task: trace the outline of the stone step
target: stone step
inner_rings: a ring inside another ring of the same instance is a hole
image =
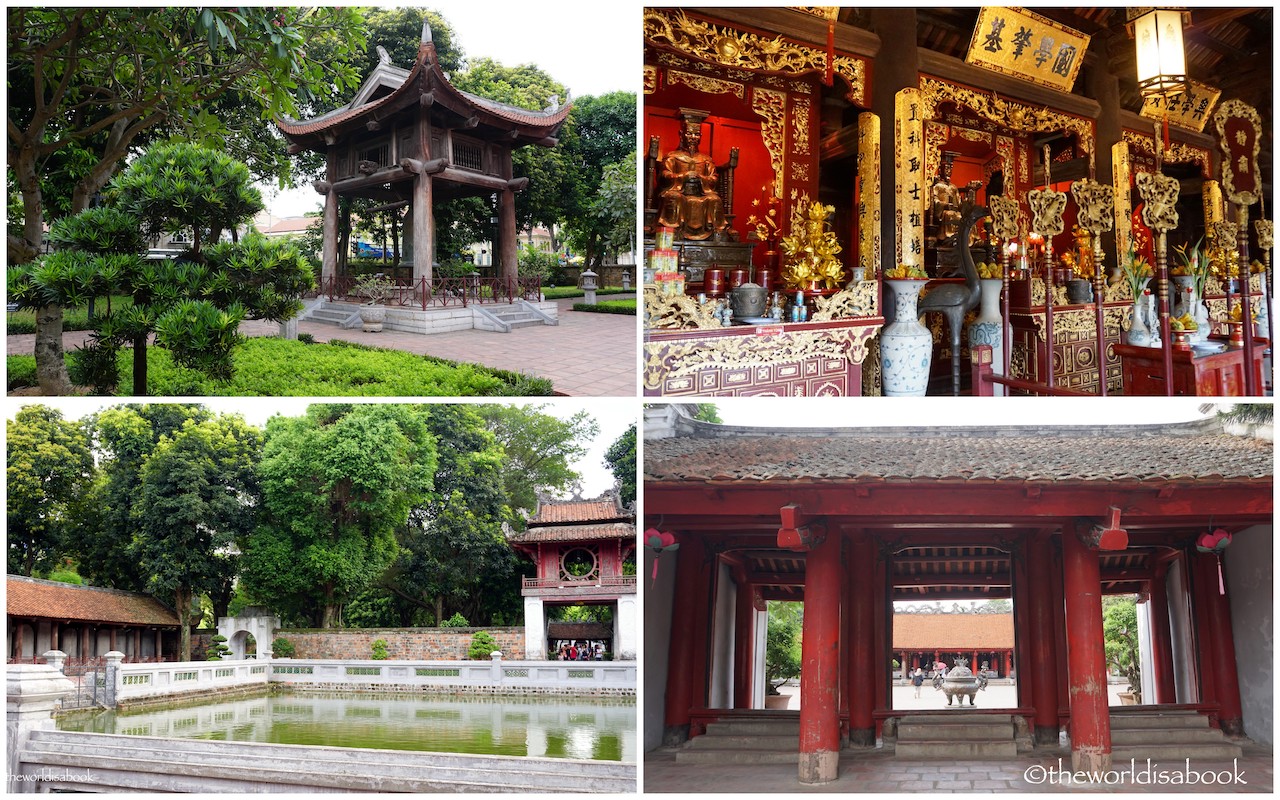
[[[1155,762],[1168,760],[1175,761],[1192,760],[1193,768],[1203,761],[1227,761],[1242,757],[1242,750],[1239,746],[1226,741],[1216,743],[1191,743],[1113,746],[1112,753],[1113,763],[1126,764],[1132,759],[1141,764],[1148,758]]]
[[[305,785],[344,787],[342,779],[354,776],[380,780],[388,779],[414,786],[459,784],[477,791],[574,791],[577,783],[585,779],[607,791],[635,791],[635,766],[616,762],[587,762],[564,759],[526,758],[346,748],[312,747],[244,742],[229,742],[56,732],[34,732],[22,760],[36,763],[185,775],[215,772],[241,774],[245,767],[265,771],[282,762],[295,765],[289,776],[296,785],[299,771],[306,771]],[[409,791],[431,791],[427,787]]]
[[[706,736],[731,735],[785,735],[795,737],[799,736],[799,720],[771,720],[756,719],[752,720],[725,720],[706,724]]]
[[[767,750],[716,750],[710,749],[700,750],[684,749],[677,751],[676,758],[677,763],[729,765],[780,764],[797,764],[799,756],[797,739],[796,748],[789,751]]]
[[[1165,729],[1149,728],[1111,729],[1111,740],[1113,745],[1153,745],[1195,743],[1222,743],[1227,741],[1220,730],[1209,728],[1174,727]]]
[[[1016,744],[1011,737],[1008,741],[897,741],[895,756],[900,759],[938,759],[1014,758],[1017,754]]]
[[[798,752],[799,739],[797,735],[777,735],[745,734],[741,735],[709,734],[693,738],[689,743],[689,748],[700,749],[752,750],[772,750],[777,749]]]
[[[936,713],[903,716],[899,724],[912,723],[947,724],[963,724],[996,722],[1012,724],[1012,716],[1008,714],[983,714],[968,712],[958,712],[956,713]]]
[[[1110,716],[1112,730],[1125,729],[1158,728],[1163,729],[1178,727],[1183,728],[1209,728],[1209,720],[1208,716],[1192,711],[1163,714],[1148,713],[1140,714],[1118,713],[1112,712]]]
[[[934,723],[923,723],[905,719],[898,724],[898,741],[922,741],[935,740],[956,741],[986,739],[991,740],[1013,740],[1015,732],[1012,722]]]

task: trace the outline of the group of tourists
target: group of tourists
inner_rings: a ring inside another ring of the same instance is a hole
[[[570,642],[562,642],[558,651],[557,660],[568,661],[588,661],[592,660],[599,661],[603,660],[604,651],[602,643],[598,642],[593,643],[585,641],[581,642],[572,641]]]

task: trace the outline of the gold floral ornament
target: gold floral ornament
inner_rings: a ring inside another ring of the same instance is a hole
[[[1152,265],[1140,256],[1135,249],[1131,246],[1125,256],[1118,261],[1121,273],[1128,284],[1135,300],[1141,297],[1147,281],[1155,275]]]
[[[776,241],[781,232],[778,221],[781,199],[773,194],[771,187],[767,185],[760,188],[765,197],[764,202],[758,197],[752,200],[751,204],[753,211],[748,217],[746,223],[757,240],[766,243],[768,249],[773,250],[776,245]]]
[[[1272,250],[1274,243],[1273,220],[1267,220],[1259,219],[1254,222],[1259,248],[1264,251]]]
[[[1018,202],[1015,198],[996,195],[991,197],[988,204],[993,220],[993,232],[1000,240],[1007,241],[1015,239],[1018,235]]]
[[[923,266],[901,263],[884,271],[884,278],[889,279],[927,280],[928,276]]]
[[[1101,184],[1091,179],[1083,179],[1071,183],[1071,192],[1078,206],[1077,217],[1078,224],[1093,235],[1112,230],[1114,224],[1114,190],[1112,186]]]
[[[1142,213],[1143,223],[1153,230],[1160,231],[1167,231],[1177,227],[1178,215],[1176,208],[1180,185],[1177,179],[1157,173],[1142,172],[1134,178],[1145,204]]]
[[[1222,280],[1239,276],[1239,269],[1237,245],[1238,225],[1230,222],[1221,221],[1212,223],[1208,226],[1211,243],[1207,253],[1210,273],[1217,279]]]
[[[806,196],[802,196],[793,207],[791,218],[791,234],[782,239],[781,247],[787,257],[783,277],[787,285],[792,288],[820,288],[833,289],[839,287],[843,267],[837,256],[842,249],[834,232],[826,229],[826,220],[835,211],[834,207],[813,202]]]
[[[1061,233],[1064,228],[1063,213],[1067,198],[1065,193],[1047,189],[1034,189],[1028,192],[1028,200],[1033,213],[1032,232],[1045,236],[1054,236]]]

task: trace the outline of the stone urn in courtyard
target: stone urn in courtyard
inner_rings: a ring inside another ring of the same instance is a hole
[[[970,708],[974,706],[974,698],[979,690],[985,690],[989,681],[983,673],[975,676],[967,665],[968,661],[965,657],[959,657],[954,660],[955,665],[944,677],[940,674],[935,677],[934,682],[935,689],[942,691],[947,695],[948,707],[952,707],[953,701],[957,696],[960,698],[955,707],[963,706],[964,697],[968,696]]]
[[[382,332],[387,312],[385,302],[395,288],[395,282],[380,274],[362,276],[356,280],[352,293],[365,299],[365,303],[359,307],[358,311],[362,324],[362,330],[366,332]]]

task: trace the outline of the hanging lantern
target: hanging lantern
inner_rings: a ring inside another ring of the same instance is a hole
[[[1183,10],[1171,8],[1145,8],[1134,9],[1129,13],[1141,12],[1129,20],[1136,45],[1138,87],[1143,96],[1162,95],[1173,95],[1186,92],[1188,85],[1183,35]]]
[[[1222,553],[1230,544],[1232,540],[1232,534],[1224,529],[1219,528],[1212,531],[1200,534],[1196,540],[1197,551],[1203,553],[1215,555],[1218,565],[1219,589],[1221,595],[1225,595],[1225,589],[1222,571]]]
[[[645,530],[643,536],[644,546],[655,554],[652,576],[652,580],[656,582],[658,570],[658,558],[662,552],[678,550],[680,544],[676,541],[674,533],[661,531],[652,527]]]

